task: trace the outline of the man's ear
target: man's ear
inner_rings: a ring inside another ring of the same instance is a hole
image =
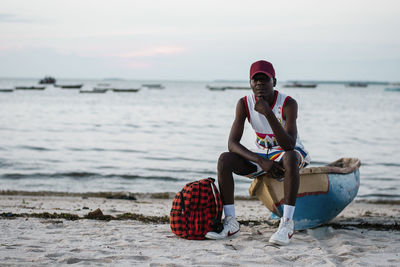
[[[273,87],[275,87],[277,82],[276,78],[273,78]]]

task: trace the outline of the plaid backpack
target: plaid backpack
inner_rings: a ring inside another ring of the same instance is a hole
[[[177,193],[173,201],[170,216],[170,225],[173,233],[185,239],[198,240],[204,239],[207,232],[211,231],[220,233],[223,229],[223,226],[221,222],[222,210],[222,201],[218,190],[214,183],[214,178],[207,178],[201,180],[192,182],[185,185],[181,191]]]

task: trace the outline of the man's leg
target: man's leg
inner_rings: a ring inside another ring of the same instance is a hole
[[[300,177],[299,172],[299,167],[300,155],[296,151],[292,150],[293,151],[287,151],[283,156],[282,162],[285,170],[284,187],[284,203],[288,205],[295,206],[299,184]]]
[[[218,162],[218,179],[219,187],[222,198],[223,204],[226,205],[234,204],[234,182],[232,173],[240,175],[246,175],[256,171],[257,167],[253,164],[248,161],[237,154],[232,152],[225,152],[220,155]]]
[[[289,244],[294,231],[294,224],[292,219],[293,217],[299,184],[300,177],[299,173],[299,169],[300,155],[296,151],[292,150],[293,151],[286,151],[283,156],[282,163],[285,170],[284,189],[284,207],[283,216],[281,219],[278,231],[274,234],[270,238],[269,242],[280,245],[285,245]]]
[[[234,182],[233,178],[232,173],[243,175],[249,174],[256,171],[257,167],[240,156],[234,153],[230,152],[226,152],[220,155],[218,162],[218,177],[219,187],[223,203],[223,207],[225,216],[224,223],[224,228],[221,233],[212,232],[208,232],[205,237],[209,239],[222,239],[237,236],[240,231],[240,226],[235,217],[234,196]]]

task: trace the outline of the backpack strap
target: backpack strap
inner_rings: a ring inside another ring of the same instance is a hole
[[[221,209],[219,204],[221,200],[219,193],[218,194],[215,192],[218,192],[216,186],[212,179],[212,183],[210,183],[211,188],[216,206],[216,216],[213,220],[212,218],[211,220],[212,231],[219,233],[222,232],[223,228],[224,228],[222,222],[221,223],[222,211],[222,206]]]
[[[216,206],[217,211],[217,215],[216,219],[218,219],[221,215],[222,217],[222,210],[219,208],[217,196],[215,192],[216,188],[214,187],[216,187],[214,183],[213,182],[209,185],[211,185],[211,187],[214,199]]]
[[[217,213],[217,215],[219,211],[218,202],[216,196],[215,190],[214,187],[215,186],[212,182],[210,185],[211,187],[214,199],[216,205]]]
[[[181,211],[184,212],[185,212],[185,208],[184,199],[182,191],[180,191],[180,196],[181,204],[180,202],[181,206]]]
[[[200,207],[201,195],[201,184],[199,181],[198,186],[199,184],[198,189],[199,187],[198,191],[199,189],[198,194],[198,204]]]

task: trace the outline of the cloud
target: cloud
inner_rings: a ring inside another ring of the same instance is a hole
[[[120,62],[114,65],[116,66],[116,67],[132,69],[148,69],[153,65],[148,62],[143,62],[136,61],[132,62]]]
[[[131,58],[146,57],[163,56],[170,55],[179,54],[185,51],[186,50],[182,47],[178,46],[156,46],[158,47],[153,47],[147,48],[125,53],[121,53],[112,55],[117,57],[124,58]]]
[[[4,13],[0,13],[0,23],[29,23],[36,22],[35,20],[28,18],[23,18],[19,16],[14,14]]]

